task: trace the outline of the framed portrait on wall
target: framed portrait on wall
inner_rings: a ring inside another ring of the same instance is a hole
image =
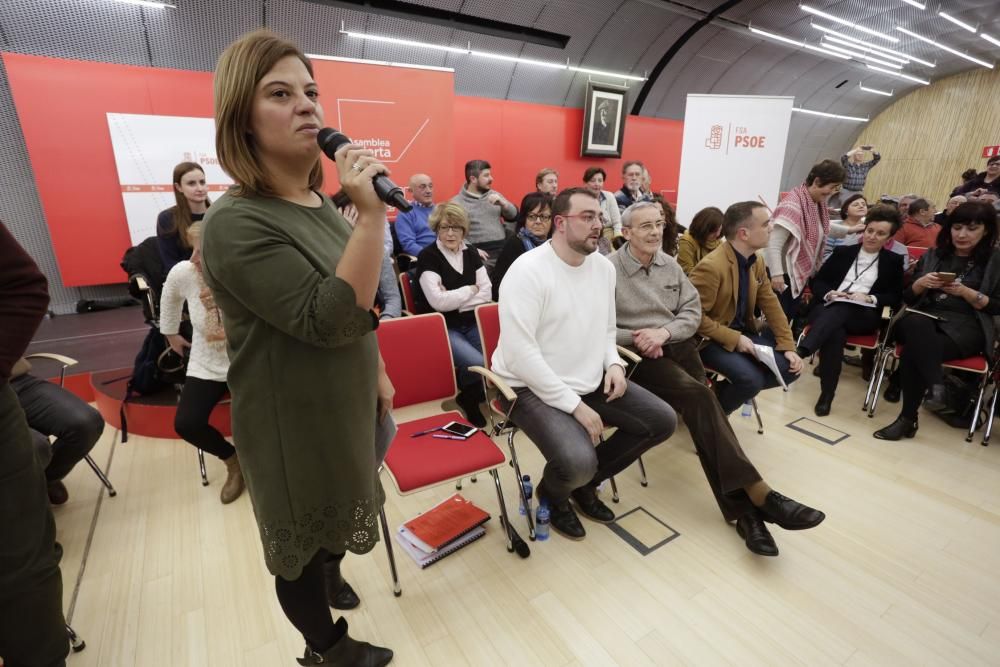
[[[587,86],[584,109],[583,135],[581,145],[581,157],[621,157],[626,113],[625,105],[628,88],[590,81]]]

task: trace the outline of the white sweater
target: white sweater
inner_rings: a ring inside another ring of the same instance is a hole
[[[168,274],[160,300],[160,331],[165,335],[178,334],[181,320],[183,304],[187,300],[193,331],[191,350],[187,368],[187,376],[210,381],[226,382],[229,365],[225,334],[222,325],[221,312],[215,304],[214,299],[197,268],[189,261],[182,261],[175,265]]]
[[[615,287],[616,275],[612,263],[596,252],[589,255],[580,267],[572,267],[559,258],[550,242],[520,256],[511,266],[501,283],[499,300],[500,340],[492,359],[492,369],[512,387],[527,387],[548,405],[571,414],[581,401],[580,396],[598,390],[606,369],[615,364],[625,367],[616,349]]]

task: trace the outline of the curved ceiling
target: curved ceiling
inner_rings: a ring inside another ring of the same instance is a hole
[[[937,3],[923,11],[901,0],[802,0],[820,10],[900,39],[893,44],[803,12],[796,0],[737,0],[677,48],[678,40],[724,0],[403,0],[393,3],[454,12],[467,20],[485,19],[568,36],[566,47],[560,48],[346,6],[360,2],[378,5],[380,0],[173,0],[177,9],[159,10],[107,0],[38,0],[28,3],[0,1],[0,40],[5,50],[54,56],[210,71],[223,46],[243,32],[265,25],[294,39],[309,53],[454,68],[457,94],[570,106],[581,106],[588,77],[614,83],[614,78],[348,37],[340,29],[444,45],[644,76],[674,47],[675,52],[649,86],[639,113],[664,118],[682,119],[688,92],[795,96],[796,107],[870,118],[918,84],[867,69],[859,60],[843,60],[752,34],[748,25],[816,46],[822,34],[810,25],[817,24],[936,63],[933,69],[912,62],[904,70],[930,81],[978,66],[895,30],[898,25],[992,63],[1000,48],[936,15]],[[857,123],[794,113],[783,185],[794,184],[817,158],[840,154],[861,131]],[[944,11],[1000,39],[1000,4],[995,0],[942,0]],[[895,94],[888,98],[859,90],[859,82]],[[645,83],[631,82],[631,102]]]

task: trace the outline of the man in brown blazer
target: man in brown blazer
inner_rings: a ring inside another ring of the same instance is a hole
[[[721,245],[704,258],[690,274],[690,279],[699,292],[703,313],[698,333],[709,340],[699,353],[705,366],[722,374],[728,380],[720,385],[717,397],[726,415],[752,399],[763,389],[774,387],[780,384],[774,373],[756,359],[754,344],[761,344],[773,348],[775,361],[786,384],[795,380],[802,369],[802,360],[794,351],[795,345],[789,324],[776,295],[771,289],[764,262],[756,255],[757,251],[767,246],[771,225],[767,209],[757,201],[735,203],[726,210],[723,225],[723,232],[728,242]],[[756,330],[754,314],[758,307],[767,320],[767,327],[760,331]]]

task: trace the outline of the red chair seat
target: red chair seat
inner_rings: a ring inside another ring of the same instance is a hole
[[[964,370],[979,373],[986,373],[988,370],[988,363],[984,356],[973,356],[968,358],[948,360],[942,363],[942,367]],[[894,354],[897,358],[901,357],[903,345],[898,343],[895,346]]]
[[[403,423],[398,425],[398,432],[389,449],[384,464],[391,474],[399,490],[403,494],[493,468],[505,462],[504,454],[491,439],[480,431],[466,440],[435,439],[429,434],[413,438],[410,434],[455,421],[465,422],[459,412],[447,412]]]
[[[878,341],[878,335],[876,331],[875,333],[855,335],[849,335],[846,341],[846,345],[851,345],[862,348],[873,349],[877,347]]]

